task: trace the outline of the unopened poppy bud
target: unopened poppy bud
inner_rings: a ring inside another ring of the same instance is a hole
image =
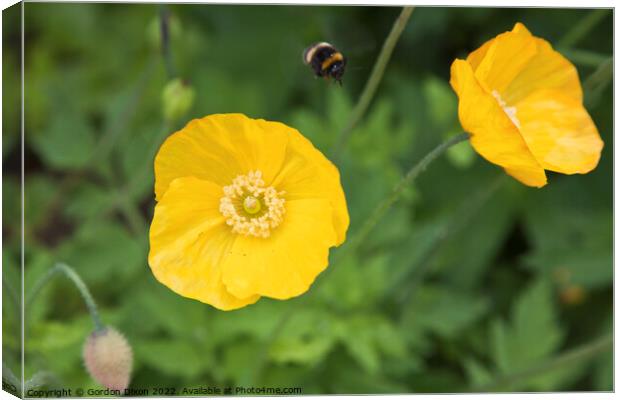
[[[107,327],[102,330],[96,331],[89,335],[85,343],[83,351],[84,362],[87,369],[93,379],[109,389],[123,391],[128,387],[132,368],[133,357],[131,347],[123,335],[113,328]]]
[[[173,121],[183,116],[190,109],[193,104],[195,93],[193,88],[178,78],[169,82],[165,87],[162,94],[163,110],[164,116],[168,121]]]

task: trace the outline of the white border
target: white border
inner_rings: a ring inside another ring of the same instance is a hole
[[[275,0],[267,1],[245,0],[238,3],[245,4],[267,4],[366,5],[386,6],[393,5],[439,6],[473,7],[542,7],[565,8],[615,8],[614,1],[590,0],[586,2],[578,0],[525,0],[517,1],[479,0],[475,1],[457,0],[435,1],[391,1],[387,0],[365,1],[340,0],[336,1],[316,0],[304,0],[290,1]],[[460,399],[468,400],[473,399],[577,399],[591,400],[616,398],[613,393],[570,393],[528,394],[521,393],[513,394],[486,394],[430,395],[381,395],[382,398],[436,399],[448,396],[456,396]],[[615,211],[619,203],[618,190],[618,177],[615,160],[616,151],[619,145],[614,136],[613,152],[614,156],[614,266],[617,260],[615,250],[620,247],[620,238],[617,224],[615,224]],[[172,0],[164,3],[192,3],[235,4],[229,1],[215,0],[206,2],[200,1],[192,1]],[[615,313],[619,306],[618,299],[614,292],[614,340],[616,339],[619,328]],[[615,130],[615,118],[618,113],[618,106],[615,100],[618,87],[618,82],[614,79],[614,132]],[[3,10],[17,2],[10,0],[0,0],[0,4]],[[23,178],[23,84],[22,79],[22,180]],[[121,3],[157,3],[157,1],[139,0],[137,1],[107,1]],[[614,368],[614,388],[619,379],[620,373],[618,368]],[[308,400],[317,400],[326,396],[289,396],[293,397],[302,397]],[[14,399],[15,397],[3,391],[0,394],[0,399]],[[618,43],[614,29],[614,54],[617,54]],[[352,399],[360,396],[329,396],[347,399]],[[614,288],[618,286],[618,275],[614,273]],[[614,28],[618,21],[618,16],[614,9]],[[61,1],[64,2],[98,2],[90,0],[80,1]],[[260,397],[264,399],[282,399],[282,397]],[[614,76],[616,76],[617,66],[614,62]],[[614,361],[617,350],[614,345]],[[22,183],[22,206],[24,196]],[[244,399],[251,397],[233,396]],[[39,0],[29,0],[29,2],[39,2]],[[0,176],[3,169],[0,163]],[[3,202],[0,196],[0,209]],[[0,32],[2,27],[2,22],[0,18]],[[0,55],[2,48],[2,44],[0,40]],[[23,206],[22,208],[22,225],[23,223]],[[0,295],[0,308],[2,303],[2,299]],[[0,213],[0,224],[3,219]],[[22,69],[23,67],[23,53],[22,55]],[[0,62],[0,76],[2,71]],[[22,292],[23,290],[23,276],[22,278]],[[0,119],[2,114],[0,106]],[[0,345],[0,358],[2,353]],[[0,329],[0,341],[2,333]],[[0,235],[0,245],[2,240]]]

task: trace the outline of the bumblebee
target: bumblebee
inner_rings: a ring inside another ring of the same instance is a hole
[[[326,42],[321,42],[312,45],[305,50],[303,54],[303,60],[306,65],[309,65],[318,77],[323,77],[327,79],[332,78],[340,84],[345,71],[346,59],[334,46]]]

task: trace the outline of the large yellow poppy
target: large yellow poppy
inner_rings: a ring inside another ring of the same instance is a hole
[[[191,121],[184,128],[170,136],[161,147],[155,159],[155,192],[157,203],[150,231],[149,265],[158,280],[180,295],[202,301],[223,310],[236,309],[255,302],[262,296],[278,299],[287,299],[305,293],[319,273],[327,267],[329,248],[343,243],[349,223],[349,216],[337,168],[305,138],[296,130],[278,122],[251,119],[241,114],[218,114]]]
[[[598,163],[603,144],[596,127],[582,104],[582,90],[575,67],[545,40],[532,36],[523,24],[517,22],[512,31],[498,35],[470,54],[466,60],[457,59],[452,63],[450,83],[459,97],[459,118],[464,130],[470,133],[470,141],[475,150],[490,162],[502,166],[507,173],[528,186],[543,187],[547,182],[545,169],[566,174],[587,173],[594,169]]]

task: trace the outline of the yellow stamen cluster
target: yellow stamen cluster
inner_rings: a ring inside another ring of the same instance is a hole
[[[266,238],[270,236],[271,229],[275,228],[282,222],[285,211],[284,191],[277,192],[273,187],[265,187],[261,171],[251,171],[246,175],[239,175],[233,180],[232,184],[223,188],[224,194],[220,201],[220,211],[226,218],[226,223],[231,226],[233,232],[246,235]]]

